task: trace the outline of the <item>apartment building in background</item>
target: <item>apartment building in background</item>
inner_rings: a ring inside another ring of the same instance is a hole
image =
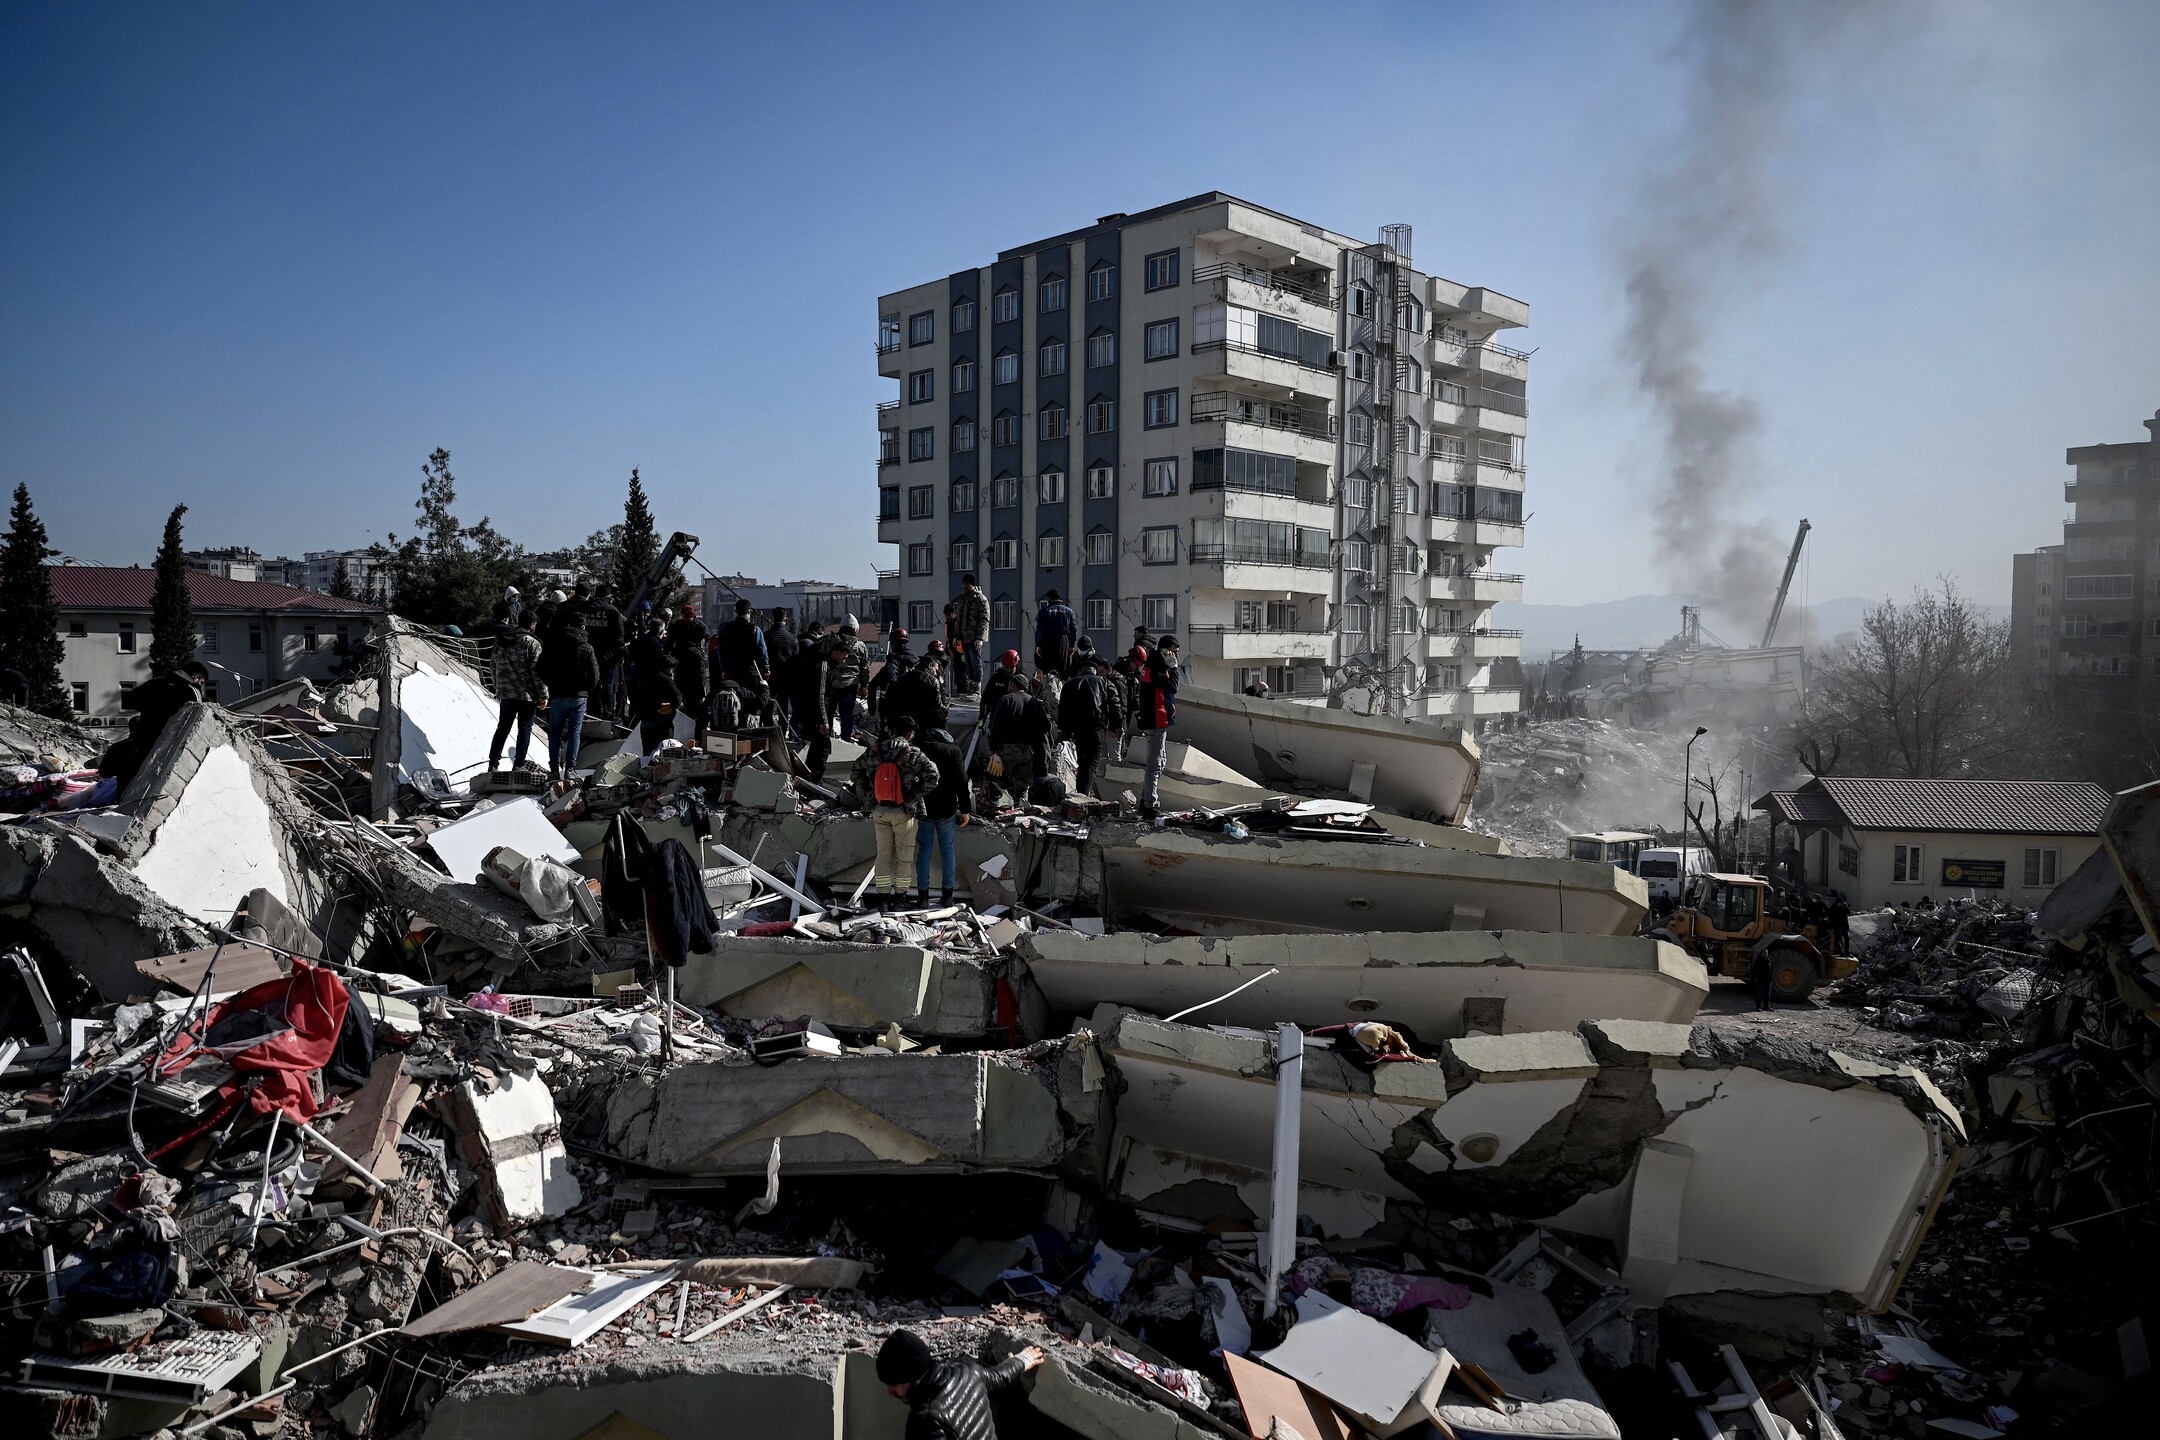
[[[1491,628],[1492,606],[1521,598],[1522,578],[1495,570],[1495,552],[1522,545],[1527,356],[1494,340],[1530,319],[1524,302],[1414,269],[1409,227],[1388,226],[1377,242],[1359,241],[1217,191],[1000,252],[994,262],[880,297],[877,361],[900,395],[878,407],[879,540],[897,546],[900,623],[928,631],[971,572],[992,601],[992,651],[1032,649],[1032,616],[1045,592],[1059,590],[1100,650],[1119,652],[1137,624],[1180,635],[1192,683],[1232,691],[1263,680],[1280,699],[1473,725],[1519,707],[1517,691],[1490,688],[1494,662],[1518,655],[1520,635]]]
[[[2058,544],[2013,557],[2012,651],[2034,671],[2103,703],[2160,705],[2160,411],[2144,423],[2148,440],[2069,447],[2065,461],[2075,469],[2063,492],[2071,508]]]

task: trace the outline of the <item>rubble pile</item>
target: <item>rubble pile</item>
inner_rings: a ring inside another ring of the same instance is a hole
[[[1565,718],[1524,722],[1520,729],[1494,731],[1479,738],[1482,757],[1473,812],[1475,828],[1506,841],[1518,854],[1563,855],[1568,835],[1622,829],[1661,833],[1670,826],[1682,775],[1682,739],[1661,731],[1631,729],[1606,719]]]
[[[318,696],[299,687],[246,710],[188,705],[141,742],[142,767],[111,794],[0,819],[0,1220],[9,1398],[32,1433],[66,1436],[370,1437],[892,1434],[905,1414],[876,1376],[878,1348],[904,1327],[944,1357],[1045,1357],[1005,1401],[1029,1434],[1201,1436],[1781,1434],[1923,1434],[1931,1424],[2112,1416],[2143,1381],[2073,1353],[2134,1310],[2078,1301],[2101,1242],[2148,1223],[2150,1020],[2097,980],[2144,972],[2123,910],[2069,929],[2005,915],[1946,913],[1897,929],[1848,988],[1889,1026],[1923,1013],[1945,1047],[1930,1074],[1700,1014],[1711,983],[1698,960],[1638,931],[1644,885],[1607,865],[1508,854],[1491,839],[1363,801],[1273,791],[1191,750],[1163,781],[1166,815],[1151,824],[1120,796],[1133,767],[1112,764],[1105,798],[1018,805],[978,792],[952,896],[876,894],[874,822],[845,776],[860,747],[836,736],[823,778],[777,728],[678,729],[651,752],[613,721],[586,720],[568,782],[488,764],[495,706],[470,655],[391,621],[365,647],[372,669]],[[1518,775],[1546,751],[1650,754],[1651,743],[1589,721],[1519,735]],[[1240,720],[1294,736],[1293,706]],[[63,734],[22,732],[61,771]],[[2012,1379],[2019,1340],[2052,1349]]]

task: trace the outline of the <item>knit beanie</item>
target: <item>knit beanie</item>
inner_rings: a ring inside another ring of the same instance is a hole
[[[890,1385],[918,1382],[927,1376],[934,1364],[934,1357],[925,1342],[912,1332],[903,1329],[894,1331],[880,1349],[876,1363],[876,1375],[881,1384]]]

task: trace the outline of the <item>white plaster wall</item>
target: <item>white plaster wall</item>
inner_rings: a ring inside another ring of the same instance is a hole
[[[446,772],[455,784],[484,768],[498,712],[497,703],[478,686],[460,676],[422,668],[403,678],[399,691],[401,732],[400,775],[408,779],[414,770],[433,768]],[[545,735],[535,734],[541,758],[545,759]],[[516,737],[506,738],[506,753]]]
[[[282,866],[275,819],[255,786],[250,765],[232,746],[219,746],[206,755],[134,870],[147,887],[178,909],[205,921],[226,922],[251,889],[263,887],[281,901],[292,901]]]

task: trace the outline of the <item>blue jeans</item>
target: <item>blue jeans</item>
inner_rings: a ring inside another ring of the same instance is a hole
[[[984,680],[981,646],[977,643],[962,641],[957,646],[959,663],[957,667],[961,686],[971,692],[979,692]]]
[[[565,780],[576,763],[581,745],[581,734],[587,708],[587,698],[583,696],[557,697],[550,700],[547,720],[550,777]]]
[[[917,892],[928,894],[931,853],[934,845],[940,855],[942,864],[942,889],[949,892],[956,887],[956,844],[957,816],[949,816],[938,820],[924,818],[918,822],[916,836],[915,875]]]
[[[859,698],[856,689],[851,686],[830,691],[831,706],[835,716],[840,722],[840,739],[850,740],[856,727],[858,702]]]

